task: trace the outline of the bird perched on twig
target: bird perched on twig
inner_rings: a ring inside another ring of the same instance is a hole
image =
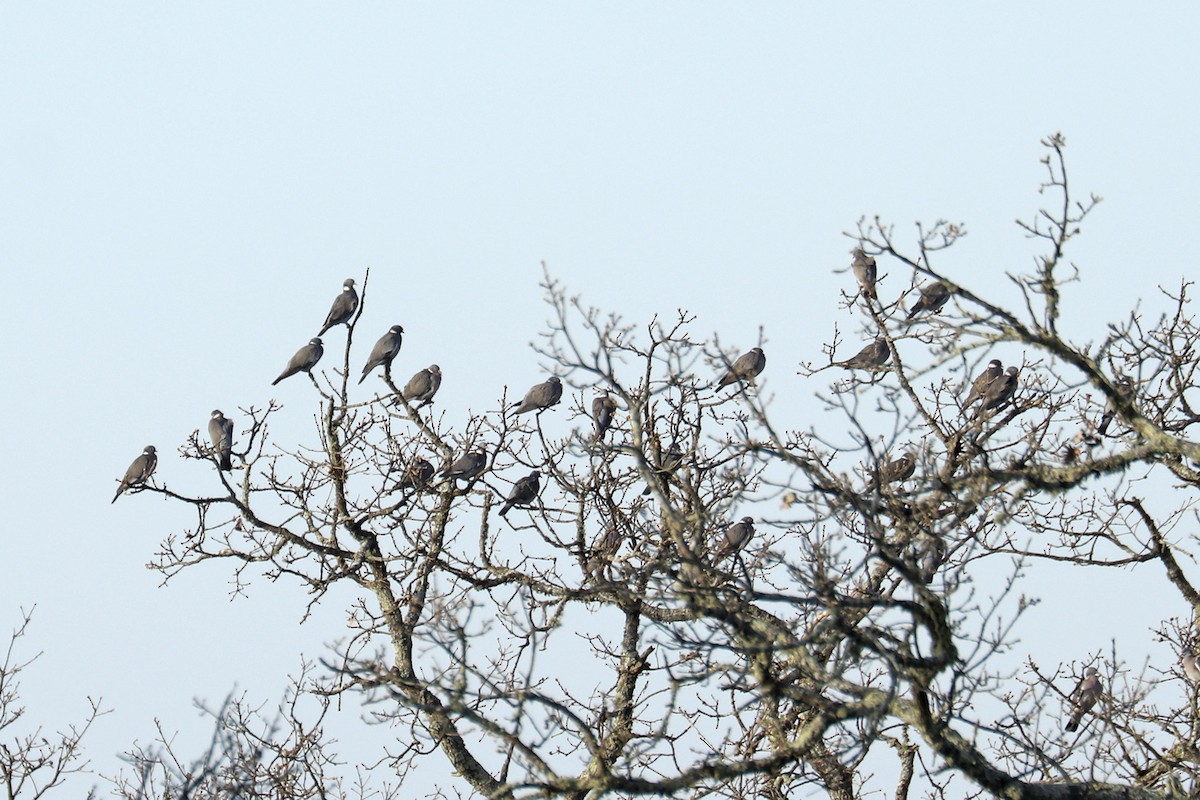
[[[441,475],[452,480],[459,480],[470,481],[482,473],[487,463],[487,455],[484,450],[479,449],[463,455],[442,470]]]
[[[867,255],[861,248],[855,248],[852,252],[853,259],[852,270],[862,293],[868,297],[876,297],[877,266],[875,258]]]
[[[1117,398],[1109,398],[1106,408],[1097,426],[1097,432],[1100,436],[1104,436],[1117,413],[1117,399],[1127,402],[1131,402],[1135,392],[1133,380],[1128,376],[1122,375],[1113,383],[1117,394]]]
[[[1010,402],[1016,391],[1020,369],[1015,366],[1010,366],[1005,370],[1004,374],[988,385],[983,395],[979,413],[997,410]]]
[[[741,551],[754,534],[754,522],[752,517],[746,516],[737,522],[727,526],[722,543],[713,557],[713,564],[720,563],[732,555]]]
[[[428,367],[415,373],[406,384],[402,391],[402,397],[406,400],[416,403],[418,409],[430,403],[440,387],[442,376],[438,364],[433,364]]]
[[[1191,651],[1185,651],[1181,657],[1181,663],[1185,676],[1190,683],[1194,684],[1200,684],[1200,663],[1198,663],[1197,658]]]
[[[208,432],[218,459],[218,469],[224,471],[232,470],[231,457],[231,452],[233,432],[233,422],[225,417],[220,410],[213,410],[208,426]]]
[[[1069,732],[1073,732],[1077,730],[1084,715],[1094,707],[1100,698],[1102,691],[1101,682],[1096,667],[1088,667],[1083,676],[1069,696],[1074,700],[1072,714],[1064,729]]]
[[[933,314],[940,312],[947,302],[951,294],[949,287],[940,280],[920,287],[920,295],[917,301],[906,315],[906,320],[911,320],[919,314],[927,312]]]
[[[884,366],[891,359],[891,352],[885,337],[876,337],[873,342],[869,344],[852,357],[843,361],[832,362],[832,365],[852,369],[876,370]]]
[[[540,487],[540,470],[533,470],[529,475],[519,480],[515,483],[499,513],[503,518],[514,506],[526,506],[532,503],[537,498]]]
[[[300,372],[311,374],[312,369],[323,355],[323,347],[321,339],[314,337],[309,343],[300,348],[289,361],[282,373],[272,382],[273,386],[285,379]]]
[[[562,389],[561,380],[556,376],[552,376],[544,382],[531,387],[519,403],[513,404],[514,414],[518,415],[532,411],[540,412],[558,403],[562,395]]]
[[[401,349],[404,330],[401,325],[393,325],[375,344],[362,371],[359,384],[363,382],[371,370],[382,365],[388,371],[394,359]]]
[[[682,464],[683,454],[678,445],[673,443],[666,452],[660,454],[657,465],[653,466],[656,475],[663,483],[665,488],[668,481]],[[652,485],[648,483],[641,495],[649,495],[652,491]]]
[[[867,486],[867,492],[873,492],[883,485],[906,480],[914,474],[916,463],[916,457],[912,450],[908,450],[898,457],[885,464],[878,466],[869,479]]]
[[[135,458],[126,471],[113,498],[112,503],[129,488],[143,486],[153,473],[156,467],[157,461],[156,450],[154,446],[146,446],[141,454]]]
[[[350,278],[344,280],[342,292],[337,296],[332,304],[324,324],[317,335],[322,336],[331,328],[339,324],[348,323],[358,306],[359,300],[357,293],[354,288],[355,280]]]
[[[743,381],[753,385],[754,379],[765,369],[766,359],[761,347],[755,347],[740,356],[731,364],[729,369],[716,385],[715,389],[719,390],[731,384]]]
[[[595,424],[596,430],[593,436],[593,440],[600,440],[612,424],[617,405],[616,401],[606,388],[602,393],[593,399],[591,408],[593,420]]]
[[[400,491],[408,491],[412,490],[419,491],[425,488],[433,476],[435,471],[433,465],[426,459],[419,457],[414,457],[404,469],[403,476],[396,488]]]
[[[984,396],[990,386],[1003,375],[1002,361],[993,358],[988,364],[984,371],[976,377],[966,399],[963,404],[964,409],[968,407],[974,402]]]

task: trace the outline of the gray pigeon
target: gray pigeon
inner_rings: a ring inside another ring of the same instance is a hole
[[[537,498],[540,487],[540,471],[534,469],[529,475],[517,481],[514,485],[507,499],[499,512],[500,516],[504,516],[515,506],[526,506],[530,504]]]
[[[358,306],[359,300],[357,293],[354,288],[355,280],[347,278],[344,282],[342,292],[335,298],[324,324],[317,336],[324,335],[329,329],[339,324],[348,323]]]
[[[910,449],[897,458],[879,467],[868,482],[867,491],[874,491],[882,485],[906,480],[914,474],[916,463],[915,455]]]
[[[884,366],[890,360],[891,352],[884,337],[876,337],[874,341],[850,358],[839,362],[833,362],[833,366],[841,366],[848,369],[856,369],[875,370]]]
[[[410,378],[402,391],[402,397],[406,400],[417,403],[418,408],[430,403],[440,387],[442,376],[438,364],[433,364],[427,368],[419,371]]]
[[[738,357],[732,364],[727,372],[720,380],[715,388],[719,390],[729,385],[740,381],[744,381],[753,384],[754,379],[765,369],[766,360],[762,348],[756,347]]]
[[[425,488],[434,475],[435,469],[429,461],[420,457],[416,457],[405,467],[404,476],[397,485],[397,490],[406,491],[414,490],[419,491]]]
[[[143,486],[155,470],[157,462],[156,450],[154,446],[146,446],[143,451],[129,466],[120,482],[118,489],[111,502],[115,503],[116,499],[129,488]]]
[[[876,292],[875,285],[877,277],[877,267],[875,257],[867,256],[861,248],[855,248],[852,252],[853,257],[852,270],[863,294],[869,297],[874,297]]]
[[[465,481],[469,481],[481,474],[487,465],[487,453],[482,450],[476,450],[465,454],[443,469],[441,475],[452,480],[460,479]]]
[[[1190,683],[1194,684],[1200,684],[1200,664],[1198,664],[1196,656],[1191,651],[1185,651],[1181,657],[1181,663],[1185,676]]]
[[[272,382],[273,386],[278,384],[282,380],[300,372],[311,374],[312,369],[323,355],[323,347],[320,338],[313,338],[304,346],[297,351],[289,361],[283,372]]]
[[[928,533],[921,533],[916,543],[916,551],[918,558],[918,569],[921,580],[926,584],[932,583],[938,571],[946,557],[946,546],[943,540],[935,535]]]
[[[590,578],[602,577],[605,567],[610,563],[622,544],[624,538],[620,529],[615,525],[608,525],[595,539],[585,561],[584,566]]]
[[[661,454],[658,463],[654,468],[655,473],[665,485],[668,480],[682,464],[683,454],[678,445],[673,443],[666,452]],[[652,491],[652,486],[648,483],[641,495],[649,495]]]
[[[617,407],[616,400],[612,398],[606,389],[592,401],[592,415],[596,428],[593,439],[598,440],[602,438],[613,422],[613,417]]]
[[[907,314],[906,319],[911,320],[922,312],[937,313],[944,307],[950,296],[950,289],[943,283],[938,281],[933,283],[925,285],[920,288],[920,297]]]
[[[970,406],[974,401],[983,397],[991,385],[1003,375],[1002,361],[993,358],[988,364],[984,371],[979,374],[974,381],[966,399],[963,405],[964,409]]]
[[[371,370],[378,366],[383,365],[386,370],[390,370],[391,363],[401,349],[404,330],[400,325],[394,325],[376,342],[363,369],[359,384],[363,382]]]
[[[551,376],[548,380],[529,389],[520,403],[514,404],[514,413],[518,415],[535,410],[540,412],[558,403],[562,395],[562,387],[560,379],[556,376]]]
[[[233,434],[233,422],[225,417],[220,410],[213,410],[208,426],[208,432],[218,459],[219,470],[228,471],[232,470],[231,453]]]
[[[1122,375],[1114,383],[1114,387],[1119,398],[1127,402],[1132,401],[1134,393],[1134,385],[1130,376]],[[1115,400],[1110,398],[1103,414],[1097,426],[1097,433],[1101,436],[1106,435],[1109,427],[1117,412]]]
[[[1017,366],[1009,366],[1000,378],[990,384],[983,395],[980,412],[998,409],[1008,403],[1012,398],[1017,388],[1017,381],[1020,370]]]
[[[1090,667],[1085,670],[1084,676],[1079,682],[1069,697],[1074,699],[1072,714],[1064,729],[1068,732],[1073,732],[1077,730],[1084,715],[1095,706],[1101,695],[1102,691],[1101,682],[1096,668]]]
[[[726,527],[724,540],[714,556],[714,563],[720,563],[730,556],[739,552],[748,542],[754,533],[754,522],[752,517],[746,516],[739,521]]]

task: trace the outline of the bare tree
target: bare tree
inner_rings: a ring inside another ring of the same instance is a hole
[[[337,743],[324,733],[323,722],[330,709],[330,697],[303,693],[306,668],[273,713],[264,713],[263,707],[250,704],[244,695],[231,694],[215,709],[197,701],[197,708],[212,721],[213,730],[207,748],[197,757],[182,755],[173,738],[159,723],[154,744],[134,747],[124,756],[131,769],[110,779],[114,796],[130,800],[302,800],[313,798],[385,800],[399,796],[396,781],[381,780],[359,764],[348,776],[340,774],[344,765],[335,752]]]
[[[511,396],[498,396],[494,411],[459,420],[409,402],[387,374],[388,393],[363,402],[350,397],[355,316],[339,366],[313,376],[317,425],[310,443],[283,443],[268,438],[275,405],[243,409],[239,471],[213,473],[213,494],[185,497],[158,483],[148,487],[195,509],[195,526],[165,539],[154,565],[167,578],[207,562],[227,562],[238,587],[249,581],[299,580],[320,604],[335,585],[354,589],[347,640],[315,692],[362,692],[376,716],[403,733],[381,768],[400,776],[437,752],[472,793],[490,798],[636,796],[784,797],[822,793],[838,800],[888,791],[898,797],[1165,797],[1196,785],[1195,699],[1181,703],[1182,669],[1134,674],[1116,645],[1046,671],[1033,658],[1015,671],[1001,658],[1017,641],[1032,591],[1022,584],[1022,566],[1037,559],[1094,570],[1159,568],[1191,609],[1200,608],[1178,526],[1190,516],[1190,500],[1161,511],[1121,479],[1130,469],[1189,489],[1200,484],[1200,446],[1190,440],[1200,337],[1190,312],[1189,282],[1162,296],[1168,310],[1151,323],[1137,310],[1078,345],[1058,332],[1063,296],[1077,276],[1066,252],[1100,198],[1077,198],[1067,178],[1063,138],[1044,139],[1047,206],[1020,227],[1043,247],[1032,273],[1010,273],[1021,300],[1016,309],[987,298],[954,271],[951,249],[966,232],[960,224],[918,225],[911,243],[880,219],[862,220],[852,236],[853,262],[872,265],[870,291],[848,275],[842,303],[858,327],[847,349],[835,331],[823,359],[743,340],[735,350],[698,333],[686,312],[637,325],[585,305],[548,276],[544,284],[553,322],[534,346],[545,372],[562,380],[563,402],[515,415]],[[771,409],[770,374],[799,363],[836,423],[805,427]],[[1181,653],[1191,653],[1198,635],[1192,623],[1166,619],[1158,632]],[[589,417],[595,389],[617,403],[607,431]],[[212,449],[195,436],[181,450],[185,458],[214,461]],[[736,355],[757,344],[754,370],[741,370]],[[513,489],[533,469],[540,479]],[[370,300],[364,278],[359,315]]]
[[[18,643],[26,635],[32,619],[32,611],[22,611],[21,622],[11,635],[0,665],[0,782],[0,797],[12,800],[19,798],[30,800],[50,796],[72,775],[90,772],[89,765],[83,754],[83,740],[96,719],[104,713],[100,700],[88,698],[89,708],[80,723],[68,725],[65,729],[50,734],[39,724],[30,725],[26,708],[21,699],[20,676],[37,660],[38,654],[26,659],[18,656]]]

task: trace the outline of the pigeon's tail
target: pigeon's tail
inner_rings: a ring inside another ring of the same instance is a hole
[[[501,509],[499,513],[500,517],[504,517],[513,506],[513,503],[507,501]]]
[[[364,369],[359,381],[358,380],[358,385],[362,384],[369,373],[369,369]]]
[[[126,487],[123,484],[117,491],[112,500],[110,504],[115,504],[116,501],[121,495],[125,490]]]
[[[1068,732],[1073,732],[1077,731],[1081,717],[1080,715],[1072,716],[1072,717],[1065,726],[1065,730]]]
[[[280,382],[287,377],[287,373],[282,374],[273,381],[271,385],[274,386]]]
[[[232,469],[231,455],[228,453],[222,453],[220,457],[219,469],[223,471],[231,471]]]

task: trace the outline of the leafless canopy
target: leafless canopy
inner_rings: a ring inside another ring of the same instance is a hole
[[[1178,527],[1191,517],[1187,491],[1200,484],[1200,446],[1190,440],[1200,339],[1190,311],[1190,283],[1152,299],[1167,310],[1155,321],[1136,310],[1079,345],[1060,335],[1060,315],[1077,275],[1066,254],[1099,197],[1076,198],[1067,179],[1061,135],[1045,139],[1044,208],[1020,227],[1042,247],[1031,271],[1009,274],[1022,300],[1013,308],[987,298],[953,257],[964,226],[938,221],[904,237],[878,219],[861,221],[847,244],[879,267],[870,292],[848,275],[842,303],[854,333],[834,336],[824,356],[766,346],[771,366],[719,393],[713,386],[752,341],[722,348],[684,312],[638,325],[588,307],[548,276],[544,284],[553,322],[535,347],[542,367],[563,380],[562,404],[518,418],[496,398],[495,410],[463,420],[411,404],[387,377],[388,392],[368,400],[351,398],[355,316],[346,350],[314,380],[317,427],[308,443],[279,442],[268,435],[273,407],[242,409],[235,455],[245,468],[213,475],[210,496],[181,496],[159,482],[149,487],[195,509],[195,526],[165,538],[153,565],[167,578],[209,562],[225,563],[236,582],[300,581],[320,604],[354,591],[345,644],[309,690],[327,696],[360,692],[378,719],[396,726],[398,745],[377,768],[400,779],[424,759],[442,759],[470,792],[486,798],[638,796],[794,797],[825,794],[843,800],[874,792],[904,797],[1160,797],[1193,785],[1198,762],[1193,698],[1173,658],[1135,673],[1116,643],[1048,668],[1016,649],[1026,608],[1041,590],[1021,584],[1022,566],[1037,559],[1090,570],[1149,569],[1164,573],[1185,607],[1200,608]],[[828,410],[818,431],[771,405],[770,379],[797,366]],[[419,458],[440,468],[477,449],[487,454],[483,472],[469,479],[405,480]],[[1102,691],[1070,736],[1062,728],[1080,702],[1067,697],[1087,667],[1098,667]],[[872,370],[825,370],[878,336],[891,357]],[[1131,490],[1131,476],[1185,488],[1165,509]],[[1152,619],[1175,655],[1195,645],[1192,623]],[[500,519],[499,505],[532,469],[541,474],[537,495]],[[617,401],[611,429],[597,437],[588,410],[598,388]],[[751,516],[754,534],[729,558],[715,559],[731,523]],[[1013,368],[964,408],[973,380],[993,357]],[[907,313],[934,281],[947,288],[945,304]],[[192,440],[181,451],[186,458],[213,459],[205,442]],[[915,469],[883,469],[909,450]],[[1108,407],[1113,417],[1102,435],[1095,426]],[[366,279],[358,314],[371,303]]]

